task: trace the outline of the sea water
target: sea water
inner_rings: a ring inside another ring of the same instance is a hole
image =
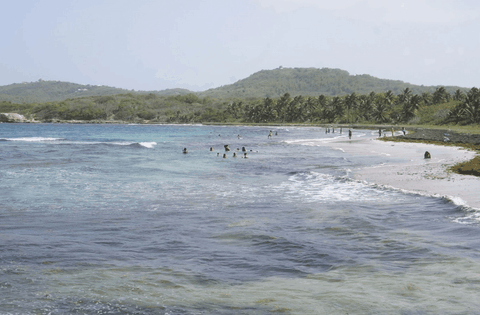
[[[325,128],[160,125],[0,124],[0,314],[269,314],[273,313],[294,314],[480,314],[480,226],[471,216],[472,209],[441,198],[425,196],[353,180],[351,174],[357,169],[386,162],[379,156],[353,156],[318,143],[347,137],[346,132],[325,133]],[[353,140],[375,136],[371,131],[354,130]]]

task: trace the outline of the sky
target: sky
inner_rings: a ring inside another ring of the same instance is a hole
[[[42,80],[56,80],[83,84],[100,85],[145,91],[184,88],[194,91],[201,91],[233,83],[259,71],[279,68],[336,68],[348,71],[351,75],[364,74],[426,86],[449,85],[469,88],[480,87],[480,1],[475,0],[205,0],[18,0],[3,3],[0,21],[1,36],[0,55],[0,85]]]

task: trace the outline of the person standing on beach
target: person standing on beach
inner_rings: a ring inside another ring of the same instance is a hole
[[[352,135],[352,131],[353,130],[349,129],[349,139],[351,139]]]

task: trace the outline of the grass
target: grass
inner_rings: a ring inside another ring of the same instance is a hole
[[[471,175],[475,176],[480,177],[480,156],[476,156],[476,157],[469,161],[461,163],[459,163],[449,168],[448,170],[455,173],[465,175]]]

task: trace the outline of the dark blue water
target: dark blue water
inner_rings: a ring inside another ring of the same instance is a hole
[[[323,128],[140,125],[0,124],[0,314],[268,314],[275,312],[290,314],[320,314],[343,313],[370,314],[480,314],[480,229],[475,220],[461,220],[473,210],[440,198],[422,196],[351,179],[351,170],[382,163],[382,157],[354,156],[320,145],[300,145],[295,141],[305,139],[331,139],[347,136],[338,132],[326,134]],[[355,130],[354,138],[369,138],[373,132]],[[243,158],[242,146],[246,148],[248,158]],[[271,129],[275,131],[271,140],[267,136]],[[232,150],[225,153],[224,144]]]

